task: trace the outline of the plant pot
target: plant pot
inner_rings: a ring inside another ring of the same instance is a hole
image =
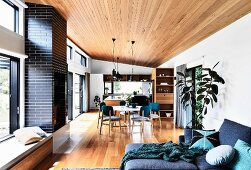
[[[132,107],[132,108],[136,108],[137,104],[135,103],[131,103]]]
[[[185,143],[190,143],[192,138],[192,133],[193,129],[189,127],[187,127],[184,129],[184,133]]]

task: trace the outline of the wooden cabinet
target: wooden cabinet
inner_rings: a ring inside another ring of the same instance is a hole
[[[173,118],[174,112],[174,69],[170,68],[154,68],[152,74],[152,78],[154,81],[154,102],[160,103],[160,109],[161,117],[166,117],[166,113],[171,113],[171,117],[169,118]]]

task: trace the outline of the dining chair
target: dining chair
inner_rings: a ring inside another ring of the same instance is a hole
[[[109,135],[110,137],[110,133],[112,126],[113,128],[113,123],[118,121],[119,123],[120,131],[121,129],[121,121],[120,123],[121,118],[116,116],[114,116],[114,114],[113,107],[111,106],[104,106],[106,105],[102,106],[101,119],[100,129],[100,133],[101,135],[102,126],[105,125],[109,125]],[[107,122],[109,123],[106,123]]]
[[[102,106],[106,105],[105,102],[101,102],[99,105],[98,118],[97,128],[99,128],[99,122],[101,118]]]
[[[145,131],[144,130],[145,122],[150,122],[151,124],[151,129],[153,134],[153,120],[150,115],[151,115],[151,107],[149,106],[142,106],[140,109],[139,116],[131,118],[132,122],[133,120],[132,125],[132,130],[133,132],[133,128],[135,124],[135,122],[139,122],[141,127],[141,132]]]
[[[151,113],[152,112],[150,115],[151,119],[156,120],[154,119],[158,119],[160,124],[160,128],[161,127],[161,123],[160,110],[160,104],[155,102],[156,103],[150,103],[149,105],[151,109]]]
[[[120,117],[121,115],[125,118],[123,119],[125,124],[126,120],[126,112],[125,111],[121,111],[120,113]],[[126,101],[122,100],[120,102],[120,106],[125,106],[126,105]]]

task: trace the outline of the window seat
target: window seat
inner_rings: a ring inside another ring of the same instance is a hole
[[[0,157],[0,169],[31,169],[33,168],[41,161],[52,152],[52,146],[53,144],[52,139],[52,135],[48,133],[47,137],[40,141],[36,143],[27,145],[24,145],[18,142],[18,140],[14,137],[7,140],[1,143],[0,144],[0,152],[1,150]]]

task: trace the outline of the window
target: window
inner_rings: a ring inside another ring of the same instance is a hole
[[[86,61],[87,61],[86,57],[82,56],[81,57],[81,65],[85,66],[86,67],[87,66]]]
[[[72,60],[72,47],[71,46],[67,46],[67,58],[71,60]]]
[[[112,92],[112,82],[105,82],[104,85],[105,83],[104,88],[104,94],[111,94]]]
[[[0,3],[0,25],[1,25],[6,28],[10,30],[18,33],[18,7],[13,4],[8,0],[1,0]]]
[[[81,53],[76,52],[75,57],[75,61],[84,66],[85,67],[87,67],[87,58],[80,54]]]
[[[19,79],[18,73],[19,75],[19,62],[13,59],[0,55],[0,100],[1,98],[0,107],[0,138],[7,136],[17,129],[19,125],[18,123],[19,108]]]
[[[142,82],[129,82],[117,81],[119,82],[114,82],[114,94],[133,94],[134,90],[137,94],[142,94]]]

